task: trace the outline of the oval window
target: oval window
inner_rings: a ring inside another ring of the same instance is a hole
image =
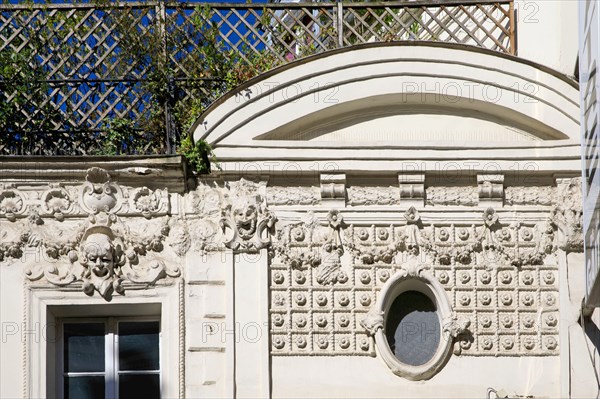
[[[391,306],[387,316],[385,331],[388,344],[395,357],[402,363],[412,366],[420,366],[431,360],[437,352],[440,342],[440,321],[436,307],[433,301],[426,294],[416,291],[406,291],[397,296]]]

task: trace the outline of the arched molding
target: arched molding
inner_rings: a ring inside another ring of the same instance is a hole
[[[489,52],[474,51],[463,46],[389,45],[363,46],[342,52],[338,51],[296,63],[255,79],[220,100],[203,114],[193,129],[194,139],[204,139],[211,143],[222,160],[251,158],[262,159],[260,149],[274,153],[270,159],[285,157],[299,159],[318,156],[318,149],[336,149],[335,153],[328,152],[332,159],[338,159],[364,146],[364,142],[349,140],[339,142],[314,140],[321,132],[337,128],[339,123],[350,125],[383,117],[418,116],[411,123],[418,127],[424,119],[442,115],[484,122],[501,128],[507,138],[500,143],[490,143],[484,138],[458,145],[454,142],[451,147],[492,151],[497,158],[499,149],[513,152],[517,148],[532,148],[539,155],[556,156],[555,148],[570,147],[579,141],[579,114],[577,89],[571,81],[535,64]],[[369,143],[369,149],[407,150],[448,147],[448,142],[428,142],[403,140],[401,136]],[[510,136],[515,130],[532,139],[515,141]],[[364,156],[372,159],[373,154],[365,151]],[[377,158],[386,159],[388,155],[383,153]],[[360,158],[363,154],[353,154]]]
[[[361,323],[366,330],[374,337],[377,353],[394,374],[412,380],[423,380],[428,379],[435,375],[447,361],[451,353],[455,339],[459,334],[463,333],[470,324],[469,320],[458,320],[453,311],[451,303],[443,287],[431,273],[427,270],[425,265],[419,264],[407,265],[391,277],[383,287],[376,303],[367,316]],[[396,298],[408,291],[420,292],[429,298],[435,306],[440,328],[440,334],[438,347],[431,359],[424,364],[416,366],[403,363],[393,353],[386,337],[386,330],[390,309]]]

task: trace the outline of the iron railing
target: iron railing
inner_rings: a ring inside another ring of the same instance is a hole
[[[389,41],[434,41],[466,44],[511,54],[516,54],[515,20],[512,1],[466,0],[411,1],[346,3],[342,2],[229,4],[219,3],[120,2],[98,1],[92,4],[54,4],[0,5],[0,154],[94,154],[106,152],[127,153],[171,153],[175,151],[181,130],[207,105],[234,85],[268,69],[299,58],[337,48],[372,42]]]

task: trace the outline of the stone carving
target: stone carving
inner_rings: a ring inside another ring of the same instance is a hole
[[[80,201],[82,207],[87,213],[96,214],[100,212],[106,212],[115,213],[118,209],[121,203],[123,196],[121,189],[118,185],[112,182],[110,175],[106,170],[97,167],[93,167],[87,170],[86,180],[81,191]]]
[[[162,190],[151,190],[146,187],[142,187],[134,190],[130,199],[131,203],[131,209],[141,213],[144,217],[148,219],[162,212],[167,212],[169,203],[167,192]]]
[[[0,216],[6,217],[9,221],[14,222],[18,215],[25,213],[25,201],[23,196],[20,192],[15,189],[9,187],[0,186]]]
[[[384,313],[376,310],[374,308],[368,312],[365,318],[360,321],[361,326],[366,330],[370,336],[374,336],[378,330],[383,329],[384,325]]]
[[[329,284],[333,284],[340,279],[341,256],[344,254],[341,235],[341,228],[345,225],[342,217],[337,210],[333,210],[328,213],[327,218],[329,225],[329,235],[321,250],[321,264],[317,276],[317,282],[324,285]]]
[[[223,216],[220,221],[220,226],[225,236],[225,246],[234,250],[247,251],[256,251],[266,247],[270,244],[276,220],[275,215],[266,208],[265,191],[266,185],[262,183],[253,183],[242,178],[241,181],[229,183],[229,202],[223,210]]]
[[[109,301],[114,292],[121,294],[125,291],[122,282],[127,281],[134,283],[153,284],[159,279],[167,276],[174,277],[179,275],[178,267],[170,265],[154,254],[163,251],[163,242],[170,232],[166,220],[142,228],[143,232],[132,232],[116,215],[100,213],[91,216],[76,228],[70,226],[60,227],[43,223],[36,227],[30,225],[26,236],[27,246],[43,250],[51,261],[30,263],[26,269],[26,276],[33,281],[37,281],[44,277],[47,282],[59,286],[64,286],[78,281],[82,281],[82,290],[91,296],[95,291]]]
[[[73,212],[74,204],[67,190],[59,185],[51,184],[49,190],[48,190],[42,194],[42,209],[45,214],[52,215],[56,220],[63,221],[67,213]]]
[[[425,195],[425,190],[424,186],[425,178],[425,173],[413,174],[407,174],[401,173],[398,175],[400,196],[403,204],[412,203],[422,206]]]
[[[294,187],[274,186],[276,187],[267,186],[267,201],[268,205],[314,205],[320,203],[320,189],[316,187]]]
[[[400,195],[398,187],[373,187],[351,186],[347,188],[348,196],[348,204],[353,206],[368,205],[396,205],[400,203]]]
[[[346,197],[346,175],[342,173],[320,173],[320,187],[321,199],[330,201],[333,200],[345,201]]]
[[[478,203],[478,188],[473,186],[457,187],[434,186],[426,188],[426,205],[447,205],[476,206]]]
[[[323,226],[325,215],[316,224],[314,216],[282,226],[274,241],[274,254],[271,258],[271,314],[273,322],[273,355],[375,355],[374,347],[368,338],[381,329],[383,317],[380,312],[371,312],[371,306],[380,298],[382,286],[395,279],[425,279],[436,282],[445,290],[454,313],[451,318],[444,319],[443,330],[452,340],[453,353],[465,356],[518,356],[524,354],[538,356],[557,355],[557,348],[549,351],[543,344],[543,337],[557,335],[559,325],[551,319],[530,343],[531,327],[526,327],[525,320],[536,320],[536,309],[541,308],[544,313],[557,311],[557,227],[542,214],[536,221],[506,223],[498,212],[490,207],[483,211],[477,221],[455,225],[442,221],[432,222],[424,218],[415,207],[397,215],[399,222],[388,225],[343,224],[338,218],[330,218],[334,225]],[[341,256],[337,259],[329,280],[322,278],[322,248],[333,232],[339,235]],[[315,315],[333,310],[333,322],[322,323]],[[289,331],[301,314],[307,323],[302,330]],[[511,328],[500,324],[506,314],[513,318]],[[306,343],[305,350],[298,346],[296,340],[301,335]],[[354,330],[355,325],[361,325],[365,330]],[[348,346],[338,345],[343,337]],[[317,332],[312,336],[303,330]],[[536,292],[543,292],[539,299]]]
[[[504,175],[500,174],[477,174],[478,194],[480,202],[484,201],[501,203],[503,199],[504,195]]]
[[[505,204],[510,205],[542,205],[547,206],[555,204],[555,190],[553,187],[543,186],[510,186],[505,188]]]
[[[566,251],[581,252],[583,249],[583,230],[582,221],[583,211],[581,178],[573,178],[571,179],[557,179],[557,204],[552,213],[551,220],[558,228],[558,244],[560,248]]]

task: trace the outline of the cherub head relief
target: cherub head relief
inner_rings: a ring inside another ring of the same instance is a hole
[[[80,262],[85,268],[82,278],[84,292],[89,295],[92,295],[95,288],[105,299],[113,290],[119,293],[123,293],[123,288],[121,285],[121,272],[120,268],[125,262],[125,256],[122,243],[115,237],[109,227],[91,227],[84,235],[80,249]]]

